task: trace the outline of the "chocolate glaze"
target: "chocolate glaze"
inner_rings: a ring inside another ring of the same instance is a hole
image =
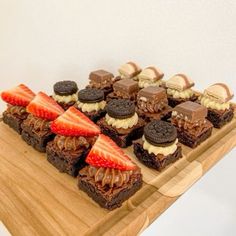
[[[110,168],[96,167],[90,165],[86,167],[80,171],[80,174],[90,176],[88,177],[94,178],[94,181],[101,184],[103,186],[108,185],[110,188],[115,187],[120,187],[129,182],[131,175],[135,174],[140,173],[140,169],[138,167],[136,170],[124,171],[119,170]]]

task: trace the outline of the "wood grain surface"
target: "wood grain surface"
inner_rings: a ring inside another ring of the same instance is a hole
[[[234,116],[234,120],[220,130],[214,129],[213,134],[210,138],[194,150],[183,145],[183,158],[171,165],[161,172],[150,169],[140,163],[134,156],[131,147],[125,150],[141,168],[144,179],[144,184],[141,190],[123,204],[121,208],[115,210],[110,212],[101,208],[84,193],[77,188],[77,180],[65,174],[61,174],[51,165],[47,162],[45,154],[39,153],[22,141],[20,136],[0,121],[0,219],[6,226],[12,235],[22,236],[35,235],[132,235],[138,234],[150,224],[176,200],[182,194],[231,149],[236,146],[236,120]]]

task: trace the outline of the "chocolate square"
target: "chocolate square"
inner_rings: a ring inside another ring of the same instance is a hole
[[[138,92],[139,89],[138,82],[135,81],[131,79],[121,79],[121,80],[115,83],[114,82],[113,88],[115,92],[118,92],[126,94],[130,94]]]
[[[113,74],[104,70],[96,70],[98,71],[94,71],[90,73],[89,78],[92,82],[93,81],[97,83],[100,83],[104,81],[108,81],[113,80],[111,79],[115,76]]]
[[[146,98],[144,99],[148,100],[152,100],[159,101],[166,98],[167,100],[167,97],[166,90],[162,88],[155,86],[149,86],[151,87],[147,87],[139,91],[138,95],[138,99]]]
[[[205,119],[205,118],[207,115],[207,108],[197,103],[189,101],[182,103],[178,105],[175,107],[173,112],[177,111],[177,115],[179,115],[183,116],[183,118],[187,117],[187,118],[190,122],[194,122],[196,121]]]

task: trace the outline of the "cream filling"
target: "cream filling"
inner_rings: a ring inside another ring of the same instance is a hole
[[[164,147],[156,146],[155,146],[151,144],[146,140],[144,136],[142,138],[144,142],[143,144],[143,148],[148,151],[149,155],[150,154],[152,153],[156,155],[161,154],[165,156],[172,154],[176,151],[177,147],[178,139],[176,139],[174,143],[169,146]]]
[[[129,128],[133,127],[134,126],[138,123],[138,116],[136,112],[133,116],[125,119],[118,119],[111,117],[107,114],[106,114],[105,118],[107,123],[113,127],[126,129]]]
[[[55,94],[53,94],[53,96],[54,100],[55,100],[60,103],[65,103],[76,102],[78,99],[78,95],[77,93],[73,93],[75,94],[63,96]]]
[[[200,103],[207,108],[211,108],[217,110],[225,110],[230,108],[230,102],[222,103],[220,103],[208,97],[204,96],[203,95],[200,99]]]
[[[145,88],[151,86],[157,86],[159,87],[162,83],[162,81],[161,80],[155,81],[145,79],[141,78],[139,78],[139,87],[141,88]]]
[[[194,93],[192,89],[188,89],[181,91],[180,91],[173,89],[168,88],[167,90],[167,94],[172,96],[174,98],[181,98],[185,99],[190,98],[192,97]]]
[[[93,103],[83,103],[79,101],[77,102],[78,108],[79,108],[83,111],[81,112],[87,112],[98,111],[104,109],[106,105],[106,101],[97,102]]]

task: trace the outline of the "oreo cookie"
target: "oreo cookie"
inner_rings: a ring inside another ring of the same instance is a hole
[[[56,83],[53,88],[54,88],[55,95],[56,94],[62,96],[72,95],[73,94],[77,92],[78,90],[77,84],[73,81],[60,81]]]
[[[144,128],[144,136],[147,141],[151,144],[155,146],[168,146],[175,142],[175,141],[177,137],[177,131],[175,127],[170,123],[164,121],[160,121],[154,120],[146,125]]]
[[[109,101],[106,107],[106,110],[109,116],[114,117],[112,118],[123,119],[128,118],[134,115],[135,113],[135,106],[134,102],[126,99],[115,99]]]
[[[78,99],[80,102],[87,103],[92,103],[99,102],[104,100],[104,94],[103,90],[98,89],[94,88],[85,88],[87,89],[83,89],[79,91],[78,95]]]

